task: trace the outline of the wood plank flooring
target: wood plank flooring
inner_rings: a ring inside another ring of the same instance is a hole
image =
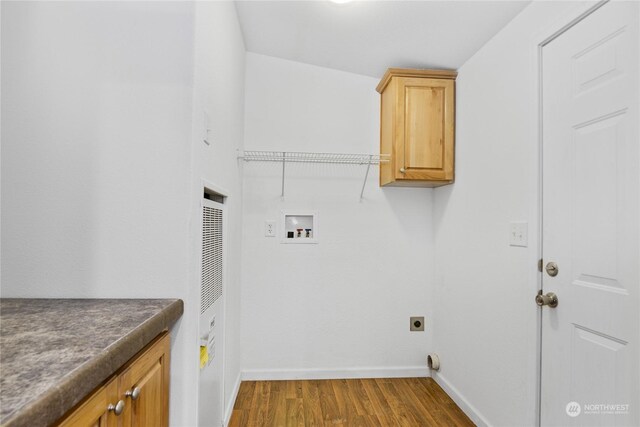
[[[242,381],[233,411],[229,427],[248,426],[252,427],[265,426],[298,426],[302,427],[317,426],[346,426],[350,427],[369,426],[475,426],[472,422],[440,387],[430,378],[395,378],[389,379],[294,380],[290,381]]]

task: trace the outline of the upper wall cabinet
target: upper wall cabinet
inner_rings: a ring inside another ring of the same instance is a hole
[[[390,156],[390,162],[380,164],[380,186],[407,186],[434,187],[454,183],[455,83],[457,72],[446,70],[427,70],[389,68],[376,89],[381,95],[381,154]]]

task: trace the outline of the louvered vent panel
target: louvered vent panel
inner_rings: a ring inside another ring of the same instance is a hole
[[[202,252],[201,293],[201,314],[203,313],[222,296],[223,270],[223,254],[222,239],[223,233],[222,210],[205,206],[203,208],[203,229]]]

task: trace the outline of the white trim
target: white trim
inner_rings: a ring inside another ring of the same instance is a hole
[[[203,178],[201,178],[201,190],[199,196],[202,200],[202,193],[204,190],[206,188],[215,192],[225,197],[230,197],[231,193],[225,189],[216,185],[210,181],[207,180]]]
[[[238,373],[230,398],[225,409],[223,421],[223,426],[227,427],[229,423],[231,418],[234,405],[238,395],[241,382],[241,375],[242,374]]]
[[[305,380],[328,379],[376,378],[397,378],[430,377],[429,369],[425,366],[410,366],[406,367],[377,367],[355,368],[327,369],[288,369],[242,370],[242,380],[293,380],[300,379]]]
[[[432,376],[434,380],[460,408],[478,427],[489,427],[491,425],[486,419],[466,398],[439,373],[435,372]]]
[[[202,206],[205,207],[209,207],[222,210],[224,212],[226,212],[226,205],[222,203],[212,200],[202,198]],[[224,220],[224,216],[223,219],[223,228],[224,226]],[[223,236],[224,239],[224,234]],[[224,233],[224,229],[223,232]]]
[[[611,0],[601,0],[596,2],[590,1],[577,7],[578,13],[574,11],[571,12],[572,19],[557,29],[551,34],[546,37],[542,41],[537,44],[541,47],[543,47],[560,36],[600,8]]]

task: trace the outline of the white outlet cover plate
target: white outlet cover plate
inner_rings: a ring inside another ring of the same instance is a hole
[[[509,229],[509,245],[519,247],[528,247],[528,223],[525,221],[511,221]]]
[[[276,237],[276,221],[265,221],[265,236],[268,237]]]

